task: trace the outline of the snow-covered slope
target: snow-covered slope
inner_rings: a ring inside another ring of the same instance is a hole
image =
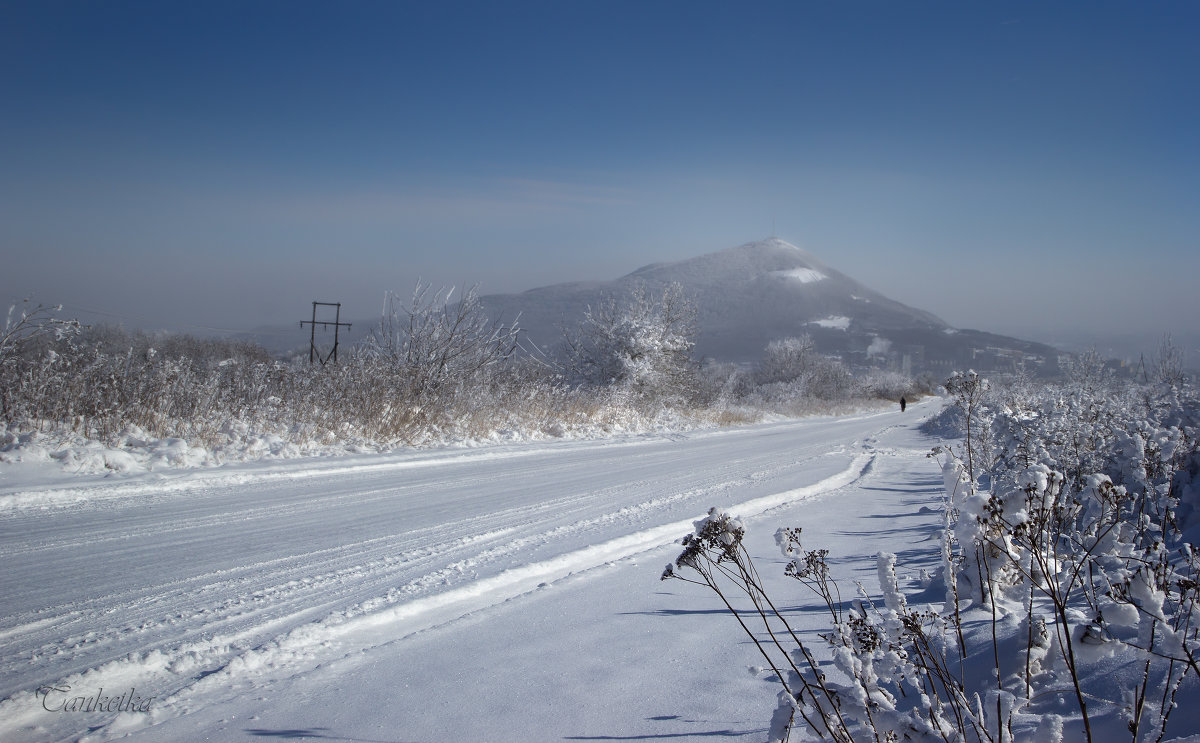
[[[678,262],[648,265],[614,281],[560,284],[509,295],[491,295],[483,298],[491,313],[513,318],[518,313],[531,341],[543,348],[553,348],[561,337],[561,328],[577,321],[586,305],[598,303],[605,294],[620,296],[639,282],[652,291],[672,282],[680,283],[699,308],[697,354],[726,360],[751,361],[759,357],[768,341],[809,332],[822,352],[840,355],[850,363],[894,366],[911,371],[947,372],[957,367],[1011,368],[1013,359],[1025,356],[1052,364],[1057,352],[1046,346],[976,331],[953,329],[938,317],[893,300],[829,266],[808,251],[775,237]]]

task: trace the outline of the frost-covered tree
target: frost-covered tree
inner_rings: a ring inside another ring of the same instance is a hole
[[[30,305],[30,299],[25,299],[10,306],[0,331],[0,416],[4,421],[10,418],[13,408],[13,397],[19,388],[16,378],[18,372],[17,368],[22,356],[38,343],[64,340],[78,333],[80,329],[79,321],[72,319],[63,319],[57,316],[62,306]]]
[[[842,362],[819,354],[813,340],[807,333],[800,336],[774,340],[767,345],[763,357],[755,371],[755,376],[768,398],[792,395],[798,392],[802,395],[824,400],[835,400],[847,398],[853,393],[855,385],[852,375]],[[776,389],[781,386],[788,389]]]
[[[609,295],[597,306],[588,306],[580,326],[565,334],[569,361],[575,374],[587,383],[600,386],[611,385],[620,386],[643,398],[688,399],[695,393],[695,365],[691,355],[694,345],[696,309],[679,284],[671,283],[656,296],[637,284],[623,302]]]
[[[3,325],[0,329],[0,363],[10,359],[20,354],[25,348],[41,339],[52,338],[58,340],[71,336],[80,331],[79,321],[63,319],[56,315],[63,307],[42,305],[30,306],[30,300],[25,299],[10,306]]]
[[[1170,334],[1163,335],[1158,352],[1155,367],[1155,373],[1157,381],[1175,387],[1182,386],[1186,381],[1183,356],[1180,350],[1174,343]]]
[[[366,356],[385,362],[401,376],[408,393],[416,400],[431,394],[443,394],[477,381],[481,374],[512,357],[518,347],[520,329],[516,319],[508,323],[488,318],[478,296],[477,287],[471,286],[456,304],[451,303],[454,287],[446,288],[431,293],[429,285],[418,283],[408,304],[404,304],[393,293],[386,294],[380,325],[366,346]]]
[[[816,346],[811,336],[807,333],[800,336],[774,340],[768,343],[755,374],[760,384],[787,383],[792,382],[809,374],[815,365],[817,357]]]
[[[879,399],[897,400],[902,396],[917,394],[918,388],[915,382],[909,377],[899,372],[876,369],[869,372],[860,378],[858,385],[862,394]]]

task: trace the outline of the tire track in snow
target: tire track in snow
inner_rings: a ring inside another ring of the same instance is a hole
[[[743,516],[838,488],[840,475],[861,476],[844,465],[863,445],[861,426],[818,423],[810,437],[793,425],[721,432],[669,447],[658,441],[640,441],[644,448],[601,446],[555,453],[543,460],[519,459],[509,466],[424,471],[379,488],[391,468],[363,476],[319,480],[309,471],[296,488],[285,477],[267,488],[194,491],[191,497],[145,493],[143,499],[97,499],[77,514],[52,508],[47,514],[0,512],[15,551],[42,557],[38,548],[95,545],[98,556],[113,555],[134,566],[153,553],[156,526],[173,525],[175,516],[186,518],[195,534],[172,528],[168,537],[207,541],[211,534],[228,546],[277,520],[290,530],[268,532],[289,539],[294,528],[320,537],[342,527],[359,538],[327,549],[246,550],[243,561],[207,560],[191,572],[171,570],[152,582],[134,582],[86,600],[60,590],[29,593],[28,610],[8,615],[0,640],[12,690],[26,689],[0,704],[0,738],[19,726],[22,700],[37,711],[32,686],[59,678],[79,688],[114,688],[127,680],[156,693],[207,704],[198,691],[220,686],[220,678],[243,689],[282,673],[286,678],[323,659],[374,647],[521,595],[545,583],[674,541],[692,528],[692,519],[676,520],[746,489],[765,497],[749,498],[731,509]],[[65,648],[47,610],[77,625],[70,640],[86,640],[87,653]],[[56,656],[17,666],[35,636],[47,640],[41,650]],[[840,473],[803,488],[789,487],[832,472]],[[336,511],[350,510],[354,518],[329,521]],[[406,498],[421,509],[410,519]],[[191,546],[182,555],[208,556]],[[144,505],[156,510],[139,519]],[[533,492],[524,486],[532,471]]]
[[[70,679],[126,657],[118,642],[134,632],[156,648],[139,656],[187,656],[187,666],[207,671],[248,648],[246,641],[265,642],[265,630],[311,620],[313,613],[334,610],[347,595],[375,591],[375,597],[355,605],[358,612],[389,605],[471,579],[473,571],[535,547],[584,533],[600,524],[631,523],[668,505],[703,497],[735,485],[739,479],[710,482],[704,487],[631,505],[590,518],[576,518],[577,512],[608,490],[623,490],[629,484],[521,505],[442,524],[409,540],[390,536],[308,553],[300,566],[290,557],[238,566],[229,570],[157,584],[153,594],[131,591],[110,595],[113,607],[104,613],[120,612],[120,619],[96,628],[94,613],[74,604],[57,607],[48,619],[45,610],[17,619],[21,623],[0,634],[0,650],[9,653],[29,643],[31,632],[45,637],[28,658],[31,665],[44,657],[71,654],[75,670]],[[526,525],[539,524],[544,513],[552,513],[570,523],[513,538]],[[398,589],[393,581],[400,567],[407,572],[421,571]],[[177,611],[181,596],[194,603],[184,612]],[[487,523],[517,523],[506,528],[486,530]],[[188,617],[203,617],[203,624],[188,626]],[[193,602],[210,595],[217,601],[198,604]],[[431,536],[448,536],[446,541],[430,543]],[[368,548],[374,559],[366,560],[362,550]],[[73,626],[79,631],[63,635]],[[161,644],[169,636],[170,646]]]
[[[202,676],[165,699],[152,718],[122,721],[122,730],[185,713],[194,698],[240,687],[247,679],[281,675],[290,677],[328,661],[383,645],[515,598],[566,577],[671,544],[694,528],[694,518],[656,526],[540,561],[530,563],[438,593],[405,601],[377,599],[296,628],[266,644],[237,656],[218,670]],[[767,495],[726,507],[740,518],[753,517],[784,505],[829,494],[851,485],[870,471],[876,455],[869,453],[857,455],[846,469],[811,485]]]
[[[343,595],[337,588],[344,581],[352,584],[346,590],[361,594],[375,579],[388,596],[377,601],[384,604],[411,597],[469,574],[470,569],[490,564],[528,548],[583,532],[598,525],[633,521],[664,506],[702,496],[736,484],[737,480],[724,480],[709,486],[628,506],[590,518],[575,516],[608,490],[624,490],[629,484],[526,504],[442,524],[420,534],[380,537],[307,553],[301,565],[289,556],[159,583],[149,595],[142,589],[113,592],[106,615],[120,611],[120,620],[98,629],[88,623],[93,619],[84,608],[70,604],[51,609],[56,614],[46,619],[46,610],[16,618],[20,624],[0,634],[0,651],[9,651],[12,643],[43,627],[46,641],[34,651],[31,662],[46,654],[73,654],[81,671],[106,660],[95,653],[128,633],[137,632],[150,640],[155,632],[169,632],[176,641],[222,636],[228,626],[238,637],[247,633],[238,630],[257,617],[273,625],[277,616],[294,617],[323,608],[331,609]],[[459,555],[448,566],[426,572],[399,588],[385,586],[401,567],[408,572]],[[512,538],[526,524],[537,524],[546,512],[570,523],[547,530]],[[175,625],[185,624],[188,614],[205,617],[203,625],[185,629],[182,637]],[[185,614],[176,610],[183,595],[194,604]],[[287,514],[277,506],[265,509],[276,519]],[[519,524],[489,531],[486,525],[498,522]],[[63,629],[79,624],[81,633],[62,636]],[[205,517],[205,526],[217,525],[216,517]],[[193,603],[211,595],[217,602]],[[177,521],[166,532],[183,529]],[[445,541],[430,542],[436,536]]]

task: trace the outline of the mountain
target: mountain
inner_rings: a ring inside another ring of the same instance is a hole
[[[973,368],[982,372],[1011,371],[1020,359],[1033,373],[1056,374],[1059,351],[1047,345],[979,331],[953,328],[931,313],[897,302],[825,264],[812,253],[773,237],[674,263],[652,263],[616,280],[562,283],[518,293],[486,295],[480,298],[491,317],[510,320],[518,315],[528,343],[552,354],[562,346],[563,328],[577,325],[588,305],[597,306],[609,295],[620,299],[639,283],[654,294],[670,283],[679,283],[698,309],[697,356],[748,364],[759,359],[769,341],[808,333],[821,353],[838,356],[854,367],[886,367],[913,374],[945,375],[954,370]],[[294,325],[259,329],[235,336],[263,344],[277,353],[307,357],[311,328]],[[379,327],[379,317],[355,318],[351,329],[343,329],[339,337],[341,350],[346,350]],[[319,326],[314,333],[321,353],[329,353],[333,339],[333,329]]]
[[[775,237],[678,262],[651,264],[613,281],[556,284],[516,294],[487,295],[482,299],[492,317],[519,318],[530,342],[549,352],[561,345],[562,327],[575,325],[588,305],[597,305],[607,295],[622,297],[637,283],[654,293],[671,283],[679,283],[698,309],[697,356],[746,363],[757,360],[770,340],[809,333],[822,353],[838,356],[853,366],[884,366],[915,374],[925,372],[940,374],[967,367],[983,371],[1010,371],[1021,358],[1033,372],[1055,373],[1059,351],[1049,346],[979,331],[952,328],[936,316],[890,299],[831,267],[807,251]]]

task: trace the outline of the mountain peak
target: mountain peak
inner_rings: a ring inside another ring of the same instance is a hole
[[[901,304],[843,274],[804,249],[774,236],[680,261],[647,265],[614,281],[554,285],[515,295],[485,297],[490,309],[498,316],[520,316],[530,338],[541,347],[550,347],[561,334],[560,328],[608,296],[623,296],[631,286],[641,285],[654,292],[671,283],[679,283],[697,308],[697,354],[747,363],[758,358],[769,341],[804,334],[812,335],[821,351],[862,366],[885,364],[909,370],[941,370],[956,365],[981,365],[976,354],[988,347],[1045,355],[1046,351],[1017,340],[949,332],[948,325],[930,313]]]
[[[803,249],[777,237],[772,237],[761,240],[747,243],[721,252],[730,253],[739,253],[774,258],[798,258],[809,261],[814,261],[816,257]]]
[[[796,251],[803,251],[799,247],[780,238],[773,236],[764,239],[747,243],[734,249],[788,249]]]
[[[767,264],[772,263],[790,265],[797,267],[826,268],[819,258],[807,250],[777,237],[771,237],[761,240],[747,243],[721,252],[729,254],[740,254]]]
[[[678,282],[685,285],[702,286],[728,285],[730,281],[741,282],[769,279],[795,281],[810,283],[824,279],[841,276],[807,251],[776,237],[772,237],[673,263],[658,263],[644,266],[618,281]]]

